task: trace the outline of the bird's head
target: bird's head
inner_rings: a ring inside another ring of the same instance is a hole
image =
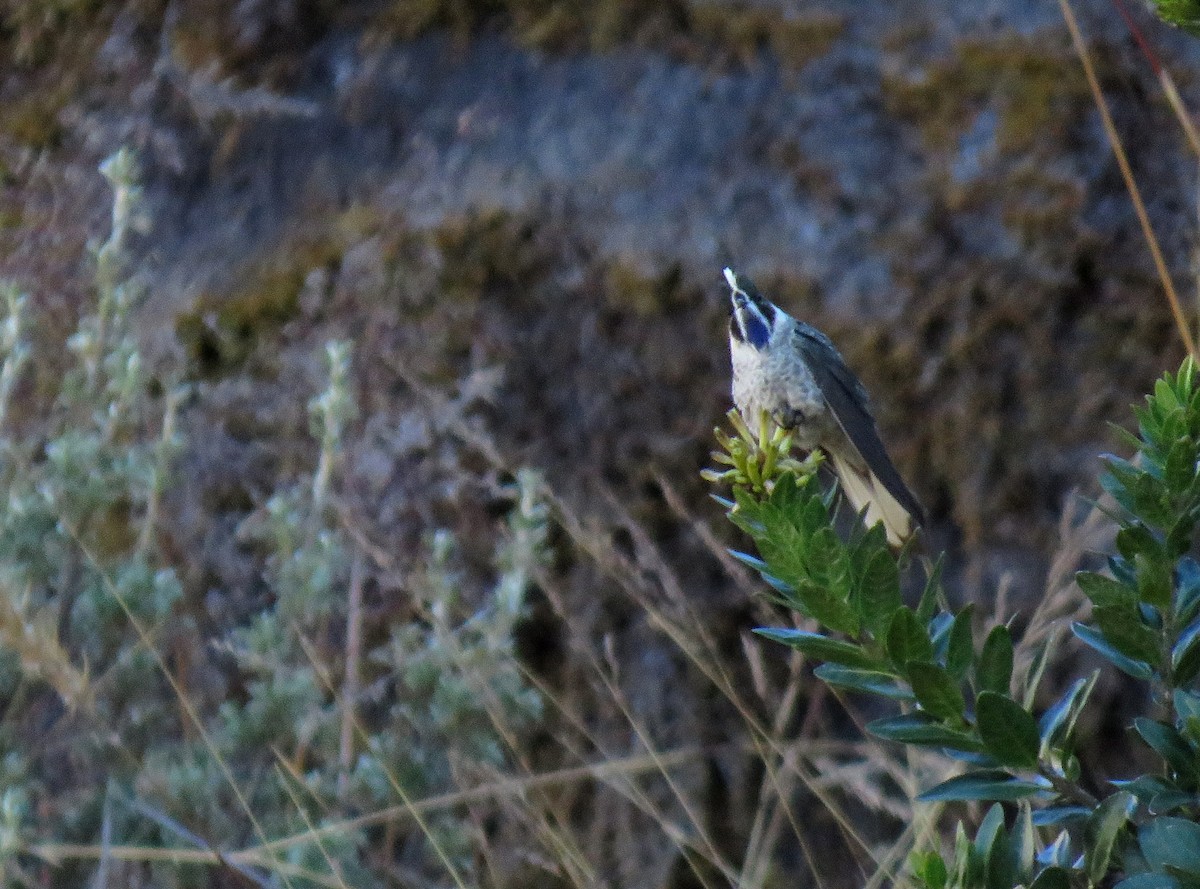
[[[746,277],[737,275],[731,268],[725,267],[724,275],[731,289],[731,298],[730,335],[734,340],[745,343],[757,349],[765,349],[768,345],[777,320],[778,310],[771,303],[761,296],[753,283]]]

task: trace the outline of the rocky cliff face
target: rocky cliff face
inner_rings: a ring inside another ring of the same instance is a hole
[[[78,247],[104,228],[106,194],[92,168],[120,144],[135,148],[143,165],[147,215],[136,249],[149,296],[140,313],[149,348],[199,386],[184,416],[189,442],[169,529],[194,585],[249,596],[255,560],[228,533],[276,479],[311,458],[303,404],[314,387],[320,343],[334,334],[353,340],[362,414],[344,487],[345,508],[367,537],[402,561],[434,527],[454,526],[470,555],[494,536],[495,489],[523,464],[545,469],[567,523],[547,585],[575,610],[572,625],[539,598],[523,644],[530,663],[561,689],[578,679],[577,648],[607,636],[626,673],[634,708],[662,741],[725,741],[724,711],[639,607],[647,601],[702,609],[724,648],[749,624],[753,585],[727,571],[718,541],[731,540],[697,476],[728,401],[723,264],[748,272],[778,303],[830,334],[869,388],[895,460],[930,513],[933,548],[949,547],[960,595],[988,598],[1006,572],[1022,597],[1039,591],[1066,497],[1098,495],[1096,455],[1115,446],[1105,423],[1128,422],[1127,406],[1183,353],[1080,68],[1053,3],[820,4],[635,3],[233,3],[184,0],[162,11],[154,4],[69,4],[39,17],[33,3],[8,7],[0,42],[0,273],[19,279],[52,315],[69,317],[83,289]],[[1079,11],[1176,281],[1189,290],[1196,223],[1194,163],[1144,58],[1106,2]],[[1142,20],[1190,100],[1200,44]],[[715,812],[741,792],[700,769],[690,780]]]

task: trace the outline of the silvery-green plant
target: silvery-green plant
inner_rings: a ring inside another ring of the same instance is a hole
[[[308,405],[316,452],[311,470],[281,481],[243,527],[241,542],[261,557],[261,609],[232,625],[206,626],[200,595],[220,597],[223,590],[186,590],[161,545],[166,495],[183,440],[181,416],[190,394],[181,368],[147,365],[134,332],[135,312],[143,296],[129,250],[143,224],[135,158],[121,151],[102,165],[114,193],[110,236],[93,250],[95,299],[60,356],[34,354],[35,309],[15,285],[0,286],[0,702],[0,864],[22,879],[32,860],[62,886],[96,885],[86,849],[144,849],[150,885],[211,886],[217,870],[236,869],[250,883],[379,885],[398,856],[406,873],[435,881],[468,879],[476,860],[477,836],[457,810],[406,823],[382,851],[376,833],[337,825],[354,815],[452,791],[464,763],[499,769],[508,760],[513,733],[537,718],[541,704],[515,663],[514,635],[534,573],[546,557],[548,517],[537,475],[522,471],[511,484],[509,515],[495,550],[493,583],[482,599],[468,590],[452,535],[440,531],[403,566],[413,598],[410,616],[390,626],[359,627],[354,683],[347,657],[352,623],[368,620],[348,603],[350,586],[370,583],[371,567],[346,528],[339,491],[355,415],[350,344],[334,341],[325,348],[324,382]],[[37,372],[61,381],[36,415],[14,419],[16,396]],[[224,857],[186,865],[154,852],[167,847],[196,852],[220,848]],[[235,861],[237,850],[280,839],[286,851],[253,854],[254,867]]]

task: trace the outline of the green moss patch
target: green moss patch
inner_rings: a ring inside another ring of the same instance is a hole
[[[922,77],[884,76],[883,93],[887,110],[898,118],[916,123],[930,148],[951,149],[979,111],[994,103],[1000,115],[997,139],[1001,152],[1024,152],[1051,136],[1056,145],[1091,101],[1084,75],[1076,58],[1064,42],[1015,35],[991,41],[962,41],[953,56],[924,70]]]

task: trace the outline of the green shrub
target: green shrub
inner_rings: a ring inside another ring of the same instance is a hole
[[[1200,387],[1195,364],[1189,357],[1177,375],[1166,374],[1137,413],[1138,435],[1128,435],[1133,458],[1108,457],[1102,481],[1120,527],[1107,572],[1080,572],[1077,584],[1092,603],[1091,620],[1073,625],[1074,634],[1119,669],[1147,687],[1156,716],[1138,716],[1131,727],[1161,762],[1156,772],[1108,782],[1100,799],[1085,788],[1105,784],[1082,775],[1073,732],[1099,674],[1079,676],[1057,702],[1037,713],[1032,704],[1052,649],[1042,648],[1028,673],[1014,674],[1014,642],[1008,625],[996,625],[980,636],[973,626],[973,607],[947,609],[935,566],[915,607],[903,603],[900,581],[910,554],[889,549],[881,526],[854,529],[845,540],[834,529],[831,493],[820,489],[813,466],[785,461],[789,442],[781,436],[720,435],[725,450],[716,459],[730,468],[707,476],[733,485],[728,517],[754,541],[758,555],[736,555],[761,574],[773,598],[820,629],[763,628],[756,631],[819,662],[814,674],[836,688],[893,701],[897,711],[865,726],[877,738],[943,753],[964,763],[961,773],[924,790],[917,800],[993,802],[971,840],[960,822],[952,851],[927,850],[911,857],[913,882],[928,887],[1052,887],[1116,885],[1124,888],[1200,886],[1200,692],[1200,565],[1193,556],[1200,508]]]
[[[1194,35],[1200,35],[1200,3],[1195,0],[1152,0],[1152,4],[1162,18],[1166,21]]]

